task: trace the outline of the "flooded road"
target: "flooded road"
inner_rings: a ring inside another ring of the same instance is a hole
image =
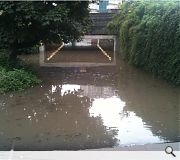
[[[13,148],[15,150],[74,150],[96,148],[114,147],[118,146],[154,143],[173,142],[180,141],[179,128],[180,91],[179,88],[172,86],[163,81],[159,80],[148,74],[129,66],[121,61],[120,68],[114,67],[88,68],[85,73],[80,73],[78,68],[63,69],[57,68],[42,68],[39,72],[43,82],[41,86],[37,86],[22,92],[0,95],[0,150],[9,150]]]

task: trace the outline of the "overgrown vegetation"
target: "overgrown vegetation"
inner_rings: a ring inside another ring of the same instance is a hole
[[[144,69],[153,73],[173,83],[173,84],[180,85],[180,2],[166,1],[161,2],[149,1],[133,1],[129,2],[125,2],[120,8],[120,11],[114,18],[112,22],[110,22],[108,27],[112,30],[118,32],[119,36],[120,46],[120,50],[121,56],[131,64]]]
[[[22,69],[19,69],[7,70],[4,68],[0,66],[0,93],[9,92],[7,91],[12,91],[23,90],[29,87],[31,87],[40,83],[41,81],[34,75],[33,74]]]
[[[18,54],[36,53],[39,43],[61,43],[62,41],[66,43],[72,41],[81,39],[81,37],[85,32],[88,29],[89,19],[88,1],[84,2],[79,1],[75,2],[57,1],[37,1],[39,2],[29,1],[25,2],[21,1],[0,1],[0,92],[5,92],[9,91],[22,90],[26,88],[40,83],[40,80],[33,74],[19,64],[17,58]]]
[[[23,65],[19,63],[21,62],[17,63],[16,64],[15,68],[10,65],[12,64],[9,64],[7,51],[5,50],[1,50],[0,52],[2,52],[0,55],[0,93],[4,93],[6,92],[13,91],[24,90],[25,89],[41,83],[41,79],[40,81],[37,76],[30,70],[26,67],[28,66],[23,66]]]
[[[18,50],[18,54],[22,54],[20,55],[25,54],[38,54],[39,52],[39,45],[33,45],[35,46],[24,48],[22,48]]]
[[[25,1],[27,2],[21,1],[0,1],[0,49],[9,49],[9,61],[13,66],[16,62],[16,59],[19,51],[26,50],[30,47],[38,45],[40,42],[47,43],[55,42],[60,43],[63,41],[65,43],[70,41],[79,40],[88,28],[89,20],[89,12],[88,7],[89,1],[84,2],[78,1],[74,2],[58,1]]]

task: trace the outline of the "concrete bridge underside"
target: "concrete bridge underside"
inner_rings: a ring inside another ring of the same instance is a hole
[[[116,13],[91,13],[90,16],[90,18],[92,22],[89,30],[88,33],[85,34],[89,35],[112,35],[112,33],[107,29],[107,25],[112,19],[115,14]]]
[[[40,47],[40,66],[53,67],[86,67],[105,66],[109,66],[116,65],[116,53],[117,49],[116,36],[109,32],[107,28],[107,25],[109,21],[111,21],[114,14],[112,13],[91,13],[90,16],[92,23],[89,30],[83,38],[84,39],[90,39],[91,47],[75,47],[69,48],[63,46],[65,45],[62,45],[58,51],[54,54],[52,50],[48,51],[49,50],[44,50],[43,46]],[[110,50],[106,47],[111,44],[112,40],[113,41],[113,45]],[[109,39],[109,43],[105,42]],[[102,44],[105,43],[104,45]]]

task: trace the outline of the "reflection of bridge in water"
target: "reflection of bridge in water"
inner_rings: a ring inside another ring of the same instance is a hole
[[[114,88],[107,86],[108,87],[102,86],[86,85],[77,85],[69,84],[65,84],[62,86],[61,95],[62,95],[67,91],[69,90],[71,92],[75,90],[78,91],[78,90],[82,90],[82,95],[88,97],[92,99],[93,98],[107,98],[111,97],[116,96],[116,90]],[[55,90],[56,88],[56,86],[52,86],[52,89]]]

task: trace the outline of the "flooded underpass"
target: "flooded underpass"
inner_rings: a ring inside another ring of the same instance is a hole
[[[21,92],[11,93],[0,95],[0,150],[73,150],[112,147],[142,144],[172,142],[176,142],[180,141],[179,128],[179,122],[180,92],[179,88],[173,86],[148,74],[134,68],[128,65],[124,62],[120,60],[119,66],[86,68],[85,72],[81,73],[78,68],[70,68],[66,69],[58,68],[38,68],[40,76],[43,81],[42,85],[31,88]]]

